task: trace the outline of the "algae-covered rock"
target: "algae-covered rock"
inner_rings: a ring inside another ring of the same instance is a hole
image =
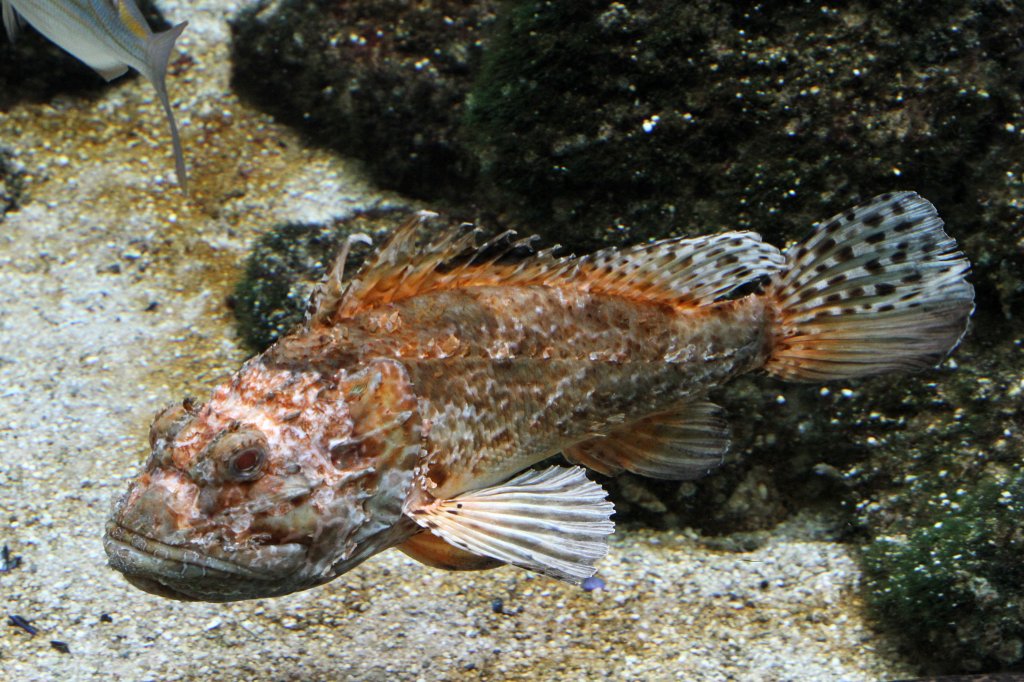
[[[100,89],[106,81],[86,65],[48,40],[32,28],[26,25],[13,43],[4,36],[0,36],[0,111],[7,109],[22,100],[43,101],[58,93],[83,93]],[[138,0],[138,6],[154,30],[163,30],[170,26],[157,9],[152,0]]]
[[[382,185],[423,197],[464,196],[471,187],[477,164],[460,139],[464,100],[480,59],[482,35],[493,16],[494,2],[454,2],[447,0],[411,3],[388,1],[287,0],[273,3],[264,2],[242,13],[234,23],[234,85],[244,94],[285,121],[301,126],[314,140],[365,161],[370,171]]]
[[[493,199],[519,223],[530,224],[562,240],[598,244],[736,228],[753,228],[776,240],[796,237],[810,225],[858,199],[896,188],[913,188],[934,201],[962,234],[996,227],[1024,236],[1019,218],[994,196],[1020,182],[1023,122],[1020,82],[1024,69],[1016,38],[1024,27],[1024,10],[1011,4],[965,0],[936,3],[848,3],[834,9],[806,3],[512,2],[503,13],[471,95],[470,120]]]
[[[1022,485],[1024,476],[1024,380],[1024,323],[1007,323],[994,311],[976,316],[972,335],[940,374],[908,380],[887,379],[849,402],[850,442],[868,451],[868,456],[843,471],[854,504],[853,521],[874,539],[864,562],[873,577],[869,586],[870,602],[881,625],[894,633],[921,662],[939,672],[989,670],[1024,665],[1024,589],[1019,574]]]
[[[323,276],[347,235],[357,233],[378,236],[385,230],[396,227],[407,214],[403,212],[370,211],[357,214],[346,220],[326,224],[290,223],[273,227],[257,240],[246,260],[244,273],[237,285],[232,300],[240,337],[251,351],[261,352],[301,322],[313,287]],[[353,245],[346,267],[349,273],[355,272],[370,248],[358,242]]]
[[[906,535],[878,537],[864,552],[870,600],[886,625],[930,654],[931,667],[941,670],[998,670],[1024,662],[1024,539],[1024,476],[1019,474],[1013,479],[984,482],[966,489],[954,480],[946,480],[947,491],[941,494],[932,513],[920,517]]]

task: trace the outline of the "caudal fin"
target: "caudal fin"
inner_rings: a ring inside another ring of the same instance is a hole
[[[892,371],[920,370],[936,365],[959,343],[973,308],[974,290],[965,278],[971,266],[953,239],[942,230],[943,224],[932,204],[911,191],[880,195],[819,225],[808,239],[786,251],[786,269],[770,286],[766,294],[774,298],[780,315],[773,350],[765,368],[774,375],[787,380],[818,381],[858,377]]]
[[[187,175],[181,140],[166,88],[165,76],[169,60],[174,48],[175,42],[187,26],[189,22],[185,21],[165,31],[151,35],[147,47],[148,60],[147,67],[149,72],[145,74],[153,84],[167,116],[171,134],[178,181],[183,190],[187,192]]]

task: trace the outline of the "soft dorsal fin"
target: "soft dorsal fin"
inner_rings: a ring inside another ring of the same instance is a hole
[[[350,318],[358,312],[434,291],[479,286],[551,286],[681,306],[705,306],[740,286],[780,272],[785,260],[777,248],[763,243],[755,232],[730,232],[692,239],[674,238],[622,249],[609,248],[581,257],[554,257],[556,247],[538,252],[517,263],[500,262],[513,248],[528,247],[534,238],[510,241],[511,232],[506,232],[479,247],[476,243],[477,231],[466,225],[445,229],[427,246],[418,246],[418,228],[434,214],[420,213],[405,222],[345,288],[339,281],[324,281],[311,307],[310,319],[324,322]],[[505,242],[505,249],[495,247]]]
[[[722,463],[729,444],[729,430],[720,407],[713,403],[701,400],[684,404],[673,410],[660,413],[618,427],[606,434],[566,448],[565,455],[569,460],[586,466],[605,475],[614,475],[626,470],[648,477],[675,480],[687,480],[702,477]]]

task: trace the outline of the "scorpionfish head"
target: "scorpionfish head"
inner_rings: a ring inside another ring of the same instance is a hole
[[[158,413],[150,429],[151,453],[143,471],[115,504],[103,538],[110,564],[137,587],[162,596],[184,600],[229,601],[286,594],[326,582],[375,553],[400,541],[411,532],[401,510],[411,485],[420,444],[415,405],[402,369],[384,361],[325,379],[318,373],[266,369],[256,359],[214,392],[207,404],[199,405],[187,399]]]

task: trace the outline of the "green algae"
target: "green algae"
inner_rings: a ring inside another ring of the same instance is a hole
[[[1024,661],[1024,565],[1020,561],[1024,548],[1024,475],[1003,482],[985,481],[970,489],[956,487],[956,481],[935,498],[938,510],[915,521],[913,529],[903,537],[884,536],[876,539],[862,552],[870,604],[883,624],[931,660],[932,667],[943,670],[995,670]]]

